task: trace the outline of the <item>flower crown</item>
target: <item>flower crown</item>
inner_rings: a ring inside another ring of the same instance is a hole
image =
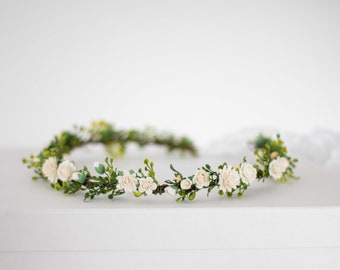
[[[48,146],[37,154],[23,159],[28,168],[32,168],[37,176],[32,177],[33,181],[40,178],[50,181],[52,187],[58,190],[62,190],[67,194],[73,194],[79,191],[85,191],[84,200],[92,199],[102,194],[107,194],[109,199],[131,192],[136,197],[166,193],[172,196],[177,196],[176,201],[193,200],[199,190],[207,189],[207,195],[217,187],[219,195],[225,195],[230,198],[236,193],[240,198],[254,180],[263,181],[268,178],[284,182],[289,178],[298,179],[294,175],[293,170],[298,160],[290,157],[284,144],[278,134],[276,140],[260,135],[252,144],[256,161],[255,165],[248,163],[245,156],[242,162],[233,167],[226,162],[218,166],[217,170],[212,169],[209,163],[201,167],[192,176],[185,176],[170,164],[170,168],[174,174],[174,178],[161,183],[157,180],[153,162],[145,158],[144,167],[137,171],[131,170],[122,171],[113,166],[113,157],[119,157],[124,154],[127,143],[134,142],[141,146],[149,144],[163,145],[167,147],[169,151],[178,150],[191,153],[194,157],[198,153],[192,141],[186,137],[179,138],[171,134],[164,133],[158,134],[150,128],[143,131],[133,130],[117,130],[109,123],[102,121],[92,123],[89,128],[75,126],[73,131],[64,131],[50,142]],[[111,157],[107,157],[103,163],[95,162],[94,167],[96,175],[92,174],[86,166],[77,169],[74,162],[64,159],[64,155],[69,153],[74,149],[91,143],[100,143],[104,145]]]

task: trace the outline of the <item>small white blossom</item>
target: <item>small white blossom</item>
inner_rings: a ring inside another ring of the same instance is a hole
[[[289,165],[290,164],[287,158],[283,157],[278,157],[277,159],[283,171],[284,172],[285,172]]]
[[[157,187],[157,186],[151,177],[146,177],[148,178],[142,178],[139,183],[139,191],[142,192],[146,192],[148,195],[152,193]]]
[[[269,167],[269,174],[276,180],[280,179],[285,171],[286,171],[289,165],[289,161],[284,157],[278,157],[278,158],[270,162]]]
[[[271,176],[276,180],[280,179],[282,177],[283,173],[282,169],[278,161],[276,159],[272,161],[271,161],[269,165],[269,172],[270,176]]]
[[[180,185],[181,189],[186,190],[190,189],[192,184],[192,181],[189,179],[183,179],[180,183]]]
[[[64,181],[68,181],[71,180],[73,174],[76,170],[76,169],[73,163],[67,160],[64,160],[59,166],[57,172],[57,174],[60,180]]]
[[[58,177],[57,172],[58,164],[57,166],[57,161],[55,157],[49,157],[44,163],[42,167],[42,172],[44,176],[48,178],[49,181],[53,184],[57,183]]]
[[[195,184],[198,189],[202,189],[204,187],[208,187],[210,183],[209,176],[209,175],[206,171],[199,169],[198,169],[193,179],[193,183]]]
[[[172,197],[174,197],[176,194],[176,190],[173,188],[169,186],[165,188],[165,192]]]
[[[240,182],[240,177],[237,171],[233,168],[229,166],[225,166],[221,169],[219,169],[219,190],[222,190],[224,193],[227,189],[228,192],[230,192],[238,186]]]
[[[127,171],[123,171],[123,176],[117,176],[118,183],[117,188],[125,191],[131,193],[135,191],[136,191],[136,174],[131,174]]]
[[[255,180],[256,180],[257,176],[257,171],[252,164],[245,162],[243,163],[242,163],[240,167],[239,172],[242,182],[249,184]]]
[[[79,172],[74,172],[71,177],[71,180],[78,181],[79,177],[80,172],[79,174]]]

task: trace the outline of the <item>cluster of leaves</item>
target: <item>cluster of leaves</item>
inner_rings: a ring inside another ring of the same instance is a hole
[[[117,158],[123,156],[125,152],[127,144],[131,143],[135,143],[142,147],[142,146],[154,144],[167,147],[168,151],[178,150],[182,152],[188,152],[195,156],[197,153],[196,145],[187,137],[178,137],[169,133],[157,133],[154,129],[148,128],[143,131],[135,130],[137,129],[125,130],[116,130],[113,125],[104,121],[94,121],[88,128],[75,126],[73,131],[64,131],[60,134],[55,136],[51,142],[42,151],[35,155],[32,155],[28,158],[24,158],[22,162],[26,163],[28,168],[34,168],[35,172],[40,178],[44,178],[41,168],[45,160],[49,157],[56,157],[59,162],[63,159],[63,155],[68,154],[73,150],[88,144],[98,143],[103,145],[112,158]],[[35,175],[33,179],[38,179]]]
[[[103,194],[107,194],[108,198],[112,199],[116,196],[123,195],[125,191],[117,188],[118,182],[117,176],[123,176],[124,172],[119,170],[113,166],[113,159],[107,157],[105,160],[105,164],[98,164],[98,167],[95,167],[95,170],[98,175],[92,175],[86,166],[81,170],[79,172],[78,176],[78,180],[68,181],[62,182],[62,188],[66,194],[72,194],[80,190],[85,192],[84,196],[84,200],[93,199],[98,196]],[[145,166],[144,169],[140,168],[136,173],[133,169],[128,172],[136,175],[137,183],[137,191],[139,187],[139,180],[143,178],[150,177],[152,178],[154,182],[158,185],[158,182],[155,177],[154,163],[145,158],[144,163]],[[146,192],[134,191],[133,193],[135,197],[146,196]],[[160,193],[159,186],[154,192],[154,194]]]
[[[257,157],[256,162],[258,163],[253,166],[257,169],[258,179],[264,181],[265,179],[270,177],[269,168],[270,163],[277,157],[285,157],[289,161],[289,165],[285,172],[284,172],[282,177],[277,181],[282,182],[286,182],[289,178],[294,179],[299,179],[294,174],[294,170],[298,161],[298,159],[290,157],[288,154],[288,150],[283,141],[278,133],[276,140],[274,140],[261,134],[260,134],[255,141],[253,145],[255,149],[253,154]]]
[[[169,133],[159,133],[152,128],[148,127],[144,130],[141,131],[136,129],[124,130],[117,130],[110,124],[104,121],[98,121],[92,123],[88,131],[91,136],[87,143],[96,142],[102,143],[106,148],[106,149],[112,157],[120,157],[124,155],[126,149],[126,145],[132,142],[137,144],[142,147],[146,145],[152,144],[157,145],[166,146],[169,152],[176,150],[179,150],[183,152],[188,152],[195,156],[197,154],[197,150],[193,142],[189,138],[185,137],[178,137],[173,134]]]
[[[85,193],[84,196],[84,200],[93,199],[98,196],[102,194],[108,194],[108,198],[112,199],[116,196],[124,194],[123,190],[118,190],[117,187],[118,182],[117,180],[117,176],[123,174],[115,168],[113,166],[113,159],[107,157],[105,160],[105,165],[101,164],[97,167],[95,169],[98,175],[92,175],[86,166],[79,172],[77,181],[72,181],[62,182],[65,183],[64,192],[68,194],[72,194],[82,189]]]

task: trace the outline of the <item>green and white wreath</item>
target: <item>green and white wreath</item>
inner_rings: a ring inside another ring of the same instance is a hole
[[[265,179],[272,179],[281,182],[286,182],[289,178],[298,179],[294,174],[294,169],[298,160],[289,156],[287,148],[279,135],[274,139],[260,135],[252,142],[256,159],[254,164],[248,163],[246,157],[238,164],[232,165],[225,162],[214,169],[208,164],[197,169],[192,175],[186,176],[170,165],[170,169],[174,172],[174,178],[160,182],[154,170],[154,163],[145,158],[143,168],[136,170],[120,170],[114,166],[113,158],[123,156],[127,144],[133,142],[141,146],[152,144],[165,146],[170,151],[179,150],[197,156],[197,150],[193,142],[188,137],[177,137],[173,134],[165,133],[158,134],[154,131],[148,129],[141,131],[135,129],[129,130],[118,130],[104,120],[91,123],[90,127],[74,127],[74,131],[65,131],[55,137],[48,145],[37,154],[23,159],[28,168],[34,169],[35,176],[31,178],[35,180],[41,178],[49,181],[52,187],[67,194],[73,194],[79,191],[84,192],[84,200],[93,199],[102,194],[106,194],[109,199],[131,192],[135,197],[154,195],[161,195],[165,193],[177,197],[175,201],[194,200],[198,191],[206,190],[208,194],[216,189],[221,196],[231,197],[236,193],[240,198],[254,181],[265,181]],[[111,157],[106,157],[104,162],[94,162],[95,175],[85,166],[77,168],[73,161],[64,159],[64,155],[68,154],[75,149],[92,143],[103,144]]]

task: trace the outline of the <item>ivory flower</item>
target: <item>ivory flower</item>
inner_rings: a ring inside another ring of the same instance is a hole
[[[151,177],[147,177],[140,180],[139,191],[142,192],[146,192],[148,195],[152,193],[157,187],[157,186]]]
[[[289,161],[284,157],[278,157],[278,158],[270,162],[269,167],[269,174],[276,180],[280,179],[288,167],[289,165]]]
[[[233,168],[229,166],[225,166],[221,169],[219,169],[219,190],[231,192],[233,190],[231,189],[236,189],[237,185],[239,185],[240,181],[240,177],[237,171]]]
[[[192,184],[192,181],[189,179],[183,179],[180,183],[180,185],[181,189],[186,190],[190,189]]]
[[[58,178],[57,171],[58,166],[57,165],[57,161],[55,157],[49,157],[43,164],[42,168],[42,172],[44,176],[48,178],[49,181],[53,184],[57,183]]]
[[[282,168],[283,172],[285,172],[289,165],[290,164],[287,158],[283,157],[281,157],[277,158],[277,159],[279,163]]]
[[[193,183],[195,184],[198,189],[202,189],[204,187],[208,187],[210,183],[209,179],[209,175],[206,171],[199,169],[198,169],[193,179]]]
[[[60,180],[64,181],[68,181],[71,180],[73,174],[76,170],[76,169],[73,163],[67,160],[64,160],[59,166],[57,172],[57,174]]]
[[[127,171],[123,171],[123,176],[117,176],[118,183],[117,187],[118,189],[122,189],[127,192],[131,193],[135,191],[136,191],[136,174],[131,174]]]
[[[169,186],[165,188],[165,192],[172,197],[176,195],[176,190],[173,188]]]
[[[239,171],[240,176],[242,180],[242,182],[249,184],[255,180],[256,180],[257,176],[257,171],[252,164],[245,162],[241,164]]]

